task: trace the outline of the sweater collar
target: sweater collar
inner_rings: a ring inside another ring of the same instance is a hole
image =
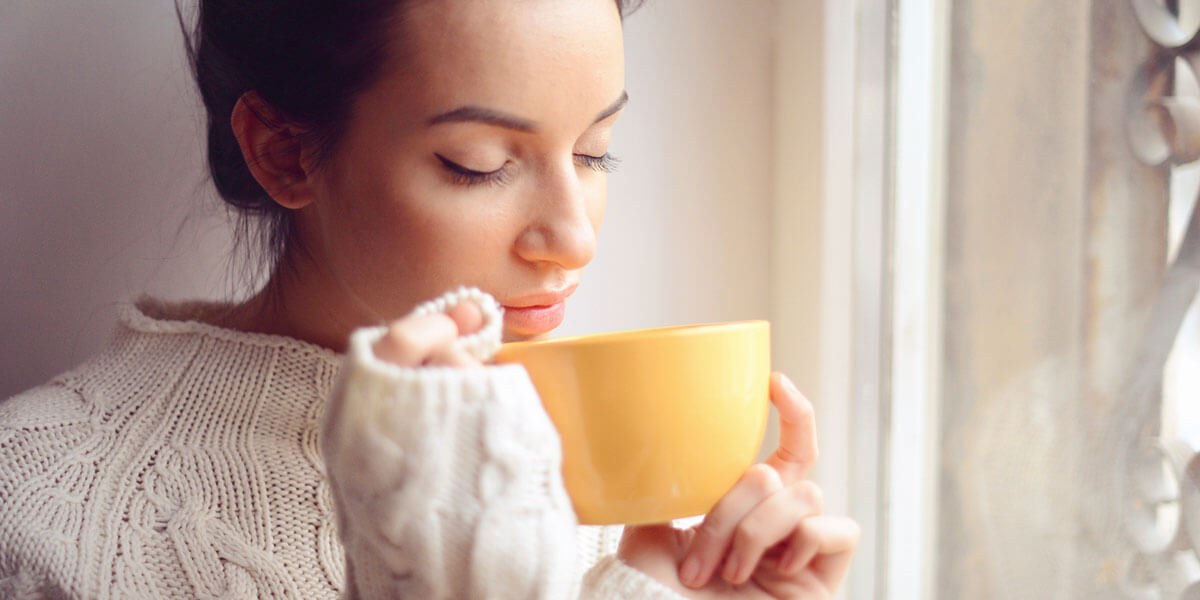
[[[227,303],[195,300],[169,301],[146,295],[119,303],[117,310],[119,325],[137,332],[158,335],[195,335],[238,344],[283,349],[308,355],[334,366],[340,365],[344,355],[318,345],[287,336],[242,331],[214,325],[208,322],[212,317],[232,307]]]

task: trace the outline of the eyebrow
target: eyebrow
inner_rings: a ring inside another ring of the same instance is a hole
[[[621,95],[618,99],[599,114],[594,121],[593,124],[597,123],[611,116],[622,109],[628,103],[629,97],[627,91],[622,91]]]
[[[464,106],[445,113],[440,114],[429,119],[428,126],[452,122],[472,122],[485,124],[528,133],[536,131],[537,127],[535,122],[488,108],[476,106]],[[620,97],[597,116],[592,124],[598,123],[618,112],[628,103],[628,93],[624,90]]]

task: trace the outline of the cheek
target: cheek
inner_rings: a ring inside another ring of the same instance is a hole
[[[373,271],[376,278],[437,294],[449,287],[463,284],[482,285],[484,278],[503,276],[513,240],[510,215],[502,209],[509,204],[487,194],[457,193],[427,174],[407,178],[407,185],[394,185],[379,191],[374,208],[358,219],[362,232],[360,246],[375,252]]]
[[[436,194],[415,170],[364,160],[341,170],[327,185],[327,207],[321,217],[324,225],[324,245],[328,251],[327,260],[341,278],[351,280],[356,290],[377,299],[394,294],[397,289],[413,289],[414,293],[427,293],[420,280],[428,279],[441,253],[461,225],[454,217],[453,211],[441,210],[436,201]],[[397,159],[393,164],[405,164]]]
[[[357,253],[372,257],[383,266],[400,262],[421,262],[435,252],[440,239],[446,237],[455,226],[450,211],[440,210],[436,188],[421,169],[416,168],[413,157],[399,155],[390,160],[381,160],[388,153],[380,152],[372,156],[363,158],[337,182],[334,192],[340,197],[347,224],[343,232],[346,244],[356,249]]]
[[[452,271],[488,260],[496,261],[498,247],[504,244],[499,229],[485,211],[473,210],[449,198],[443,203],[439,198],[421,194],[413,194],[411,189],[407,194],[392,197],[382,206],[377,221],[363,223],[364,235],[361,243],[368,248],[375,248],[380,255],[385,271],[404,265],[406,271]]]
[[[395,317],[405,314],[414,305],[460,285],[505,289],[500,283],[512,276],[509,242],[481,211],[457,210],[436,206],[423,197],[397,197],[379,207],[375,218],[368,217],[366,211],[343,239],[342,262],[350,262],[348,277],[357,293],[380,312]]]
[[[600,178],[600,181],[596,183],[595,189],[588,194],[587,214],[594,231],[598,233],[602,224],[605,215],[607,196],[607,182],[606,178]]]

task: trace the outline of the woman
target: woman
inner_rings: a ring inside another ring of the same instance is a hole
[[[544,336],[562,321],[563,305],[592,256],[604,206],[609,134],[625,103],[620,0],[510,0],[366,1],[203,0],[192,59],[209,118],[209,158],[214,181],[224,200],[264,222],[273,276],[259,293],[240,305],[166,304],[146,298],[122,308],[117,331],[105,349],[87,364],[0,405],[0,597],[147,598],[199,597],[525,598],[831,597],[843,578],[858,537],[852,521],[822,515],[818,489],[804,479],[816,456],[810,404],[779,374],[772,377],[771,398],[782,414],[782,445],[766,464],[753,466],[696,529],[677,531],[665,525],[626,528],[616,556],[595,557],[611,550],[612,531],[577,527],[559,475],[558,439],[521,368],[484,364],[498,341]]]

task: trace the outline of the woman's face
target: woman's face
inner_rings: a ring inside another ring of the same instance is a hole
[[[625,101],[621,22],[614,0],[443,0],[411,3],[398,25],[402,41],[393,48],[378,82],[358,97],[345,137],[315,177],[316,200],[299,212],[300,235],[308,253],[337,280],[341,300],[390,319],[404,315],[417,303],[460,285],[479,286],[506,307],[505,339],[525,339],[545,334],[562,322],[563,302],[579,282],[582,268],[592,259],[605,206],[607,154],[612,127]]]

